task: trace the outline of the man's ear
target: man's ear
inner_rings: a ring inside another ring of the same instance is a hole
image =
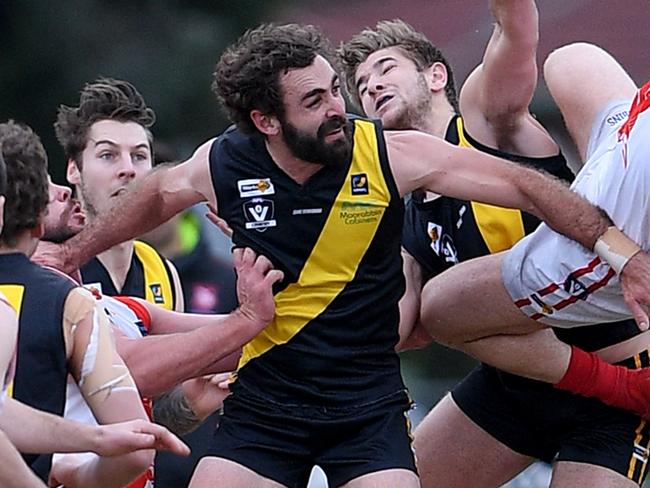
[[[266,136],[274,136],[279,134],[281,129],[281,125],[279,120],[276,115],[265,114],[258,110],[251,110],[250,117],[257,130]]]
[[[69,184],[75,185],[80,184],[81,180],[80,171],[76,161],[73,159],[69,159],[67,164],[66,177]]]
[[[434,62],[430,67],[425,70],[425,74],[428,85],[431,91],[436,92],[443,91],[446,87],[448,80],[448,73],[446,68],[444,64],[440,62]]]

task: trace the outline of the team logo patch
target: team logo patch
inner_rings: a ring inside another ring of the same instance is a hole
[[[264,231],[269,227],[275,227],[277,224],[274,218],[274,204],[272,200],[261,198],[254,198],[244,203],[243,207],[246,220],[245,229],[254,229],[260,232]]]
[[[156,283],[149,285],[151,291],[154,299],[154,303],[159,304],[163,304],[164,300],[162,288],[161,284],[157,283]]]
[[[273,185],[270,178],[263,178],[261,179],[252,179],[240,180],[237,182],[239,193],[241,198],[270,195],[275,193]]]
[[[431,240],[430,247],[434,250],[436,254],[440,254],[440,240],[442,232],[442,227],[439,225],[432,222],[427,222],[427,232]]]
[[[566,292],[582,300],[586,300],[589,293],[586,286],[577,279],[572,276],[569,276],[564,283],[563,287]]]
[[[351,191],[352,195],[368,195],[369,193],[368,179],[365,173],[355,174],[351,176]]]

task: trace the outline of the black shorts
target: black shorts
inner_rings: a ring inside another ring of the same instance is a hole
[[[369,403],[335,408],[297,405],[282,405],[241,390],[226,399],[222,417],[207,454],[236,462],[263,476],[289,487],[305,488],[313,465],[319,465],[325,472],[331,487],[336,487],[362,475],[382,470],[401,468],[416,472],[414,456],[411,446],[410,424],[406,415],[411,403],[406,391],[401,391]]]
[[[592,464],[611,469],[640,484],[646,476],[646,467],[650,445],[650,427],[642,418],[626,411],[608,406],[595,399],[578,396],[556,389],[551,385],[504,373],[486,365],[480,365],[465,378],[452,392],[452,397],[458,406],[471,420],[497,440],[519,453],[546,461],[568,461]]]

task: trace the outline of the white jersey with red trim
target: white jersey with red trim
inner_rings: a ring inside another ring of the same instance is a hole
[[[537,230],[517,243],[505,256],[502,271],[504,284],[515,303],[526,315],[547,325],[568,328],[631,318],[631,313],[624,301],[618,279],[614,271],[594,253],[542,224]],[[572,189],[606,211],[616,226],[646,251],[650,250],[650,105],[650,81],[639,90],[630,107],[630,102],[611,104],[604,109],[596,120],[589,145],[588,160],[577,176]]]
[[[123,334],[130,338],[142,338],[149,326],[148,322],[137,314],[130,306],[126,303],[117,298],[102,295],[95,290],[91,290],[98,300],[100,305],[106,313],[112,326],[116,328]],[[74,379],[68,376],[64,417],[94,426],[98,424],[92,412],[83,397]],[[148,471],[132,483],[128,487],[153,488],[153,466]],[[87,460],[97,455],[93,453],[74,454]],[[55,453],[53,460],[54,463],[60,455]],[[150,415],[150,408],[145,407]]]

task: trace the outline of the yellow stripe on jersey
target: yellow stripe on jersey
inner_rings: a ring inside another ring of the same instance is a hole
[[[25,289],[25,285],[13,285],[5,284],[0,286],[0,293],[4,294],[8,302],[13,308],[16,312],[16,313],[19,318],[22,305]],[[13,397],[13,381],[7,386],[7,397]],[[3,378],[0,378],[0,382],[4,380]]]
[[[272,323],[244,347],[239,369],[252,359],[259,357],[275,346],[286,343],[326,309],[354,277],[362,259],[374,238],[384,213],[391,200],[390,192],[382,172],[374,123],[356,119],[352,163],[316,243],[304,265],[297,281],[276,295],[276,314]],[[362,185],[367,185],[368,193],[352,195],[352,177]]]
[[[4,284],[0,286],[0,292],[4,294],[7,299],[8,303],[13,307],[19,317],[20,314],[25,290],[25,285],[14,285]]]
[[[518,210],[499,207],[475,202],[471,202],[473,212],[477,226],[485,243],[491,253],[499,252],[510,248],[523,237],[525,233],[521,212]],[[463,128],[462,118],[458,117],[456,122],[459,139],[459,146],[463,147],[474,148],[471,143],[466,137]]]
[[[174,310],[175,305],[171,279],[162,258],[154,248],[141,241],[134,241],[134,250],[136,255],[141,262],[144,270],[144,278],[145,298],[148,302],[157,304],[169,310]]]

